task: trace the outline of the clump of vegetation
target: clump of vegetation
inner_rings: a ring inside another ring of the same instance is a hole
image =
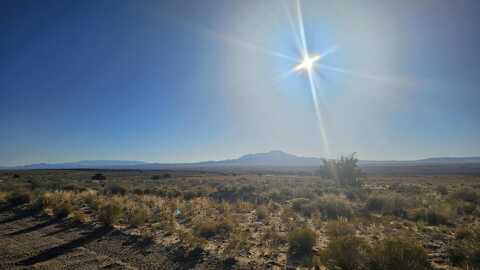
[[[194,225],[193,230],[194,234],[201,237],[206,238],[210,238],[218,235],[225,236],[229,234],[232,230],[234,225],[230,222],[224,219],[221,220],[205,220],[201,221]]]
[[[316,240],[316,233],[312,230],[308,228],[300,228],[293,231],[288,234],[289,252],[293,257],[300,258],[309,257],[312,253],[312,249],[315,244]]]
[[[457,238],[449,247],[448,253],[449,259],[452,264],[456,266],[462,267],[465,269],[480,269],[480,226],[475,227],[463,228],[457,231],[456,238]]]
[[[0,203],[6,203],[8,199],[8,193],[6,192],[0,191]]]
[[[478,269],[480,239],[474,226],[466,226],[467,223],[478,224],[480,215],[479,191],[473,188],[478,176],[449,178],[445,176],[425,177],[400,177],[372,176],[365,179],[358,173],[356,179],[363,182],[344,180],[349,177],[324,176],[322,180],[317,176],[299,174],[295,177],[280,174],[268,175],[247,175],[192,173],[175,175],[170,179],[158,176],[161,181],[152,181],[150,173],[140,172],[110,173],[107,181],[90,181],[91,171],[42,172],[25,172],[20,179],[11,179],[12,173],[0,174],[0,205],[7,209],[13,204],[27,204],[11,209],[28,214],[37,212],[23,210],[43,210],[48,216],[69,217],[74,223],[85,223],[96,219],[108,226],[118,225],[117,229],[129,228],[124,233],[134,233],[159,242],[163,245],[178,244],[185,250],[205,247],[220,258],[233,260],[246,256],[259,262],[258,268],[269,268],[270,263],[278,264],[277,255],[288,249],[288,263],[295,267],[300,265],[310,267],[322,265],[331,269],[429,269],[429,264],[425,262],[425,251],[439,253],[444,259],[447,255],[445,249],[438,249],[436,245],[426,245],[424,249],[412,242],[389,238],[395,236],[413,237],[414,231],[428,241],[432,240],[448,247],[449,263],[463,269]],[[317,251],[315,234],[317,230],[328,235],[328,242],[320,237],[318,244],[325,250]],[[456,239],[449,238],[456,227]],[[391,216],[409,219],[402,220]]]
[[[100,173],[98,173],[94,175],[90,178],[93,180],[106,180],[106,176]]]
[[[304,198],[295,198],[290,201],[291,205],[292,205],[292,209],[304,216],[309,217],[311,216],[314,211],[316,211],[315,206],[310,199]]]
[[[167,179],[172,177],[173,176],[169,173],[166,173],[162,175],[152,175],[151,178],[153,180]]]
[[[117,195],[124,195],[127,193],[127,189],[124,187],[118,184],[112,184],[108,186],[107,186],[104,191],[106,194]]]
[[[262,205],[261,205],[256,208],[256,214],[257,220],[265,220],[269,215],[269,211],[266,206]]]
[[[116,223],[118,222],[122,215],[122,210],[121,206],[114,202],[105,202],[100,205],[100,206],[98,210],[98,217],[99,221],[103,222],[105,226],[111,227],[112,226]]]
[[[193,234],[189,231],[179,230],[177,233],[181,242],[182,243],[190,247],[195,248],[199,247],[203,247],[207,242],[204,238],[198,237]]]
[[[392,196],[375,196],[371,197],[367,200],[367,204],[366,206],[369,211],[381,213],[387,215],[394,215],[400,217],[406,217],[407,213],[408,203],[406,199],[398,195]]]
[[[432,268],[428,260],[428,256],[424,249],[419,245],[407,240],[403,240],[396,238],[389,238],[376,245],[372,250],[372,253],[369,264],[369,269],[374,270],[402,270],[406,269],[417,270],[428,270]]]
[[[345,237],[350,236],[354,236],[356,232],[355,227],[350,223],[345,220],[342,219],[334,221],[331,221],[327,224],[326,229],[327,236],[332,239],[335,238]]]
[[[358,160],[355,156],[354,152],[351,156],[343,156],[338,160],[324,160],[324,164],[322,169],[320,171],[324,172],[328,178],[336,179],[339,185],[343,186],[352,187],[357,187],[361,185],[361,180],[360,180],[363,175],[361,169],[357,167]]]
[[[424,208],[417,210],[414,214],[414,219],[417,221],[422,221],[430,225],[436,226],[439,225],[447,225],[451,224],[451,221],[453,217],[453,213],[450,208],[449,209],[447,205],[442,207],[434,207]]]
[[[336,196],[323,196],[317,203],[317,208],[321,215],[329,219],[347,218],[348,219],[353,216],[353,211],[348,201]]]
[[[438,185],[435,190],[440,194],[443,195],[448,195],[448,188],[446,186],[442,185]]]
[[[137,227],[142,225],[147,221],[149,213],[149,210],[145,207],[135,204],[131,204],[126,207],[125,213],[125,217],[128,224],[133,227]]]
[[[462,200],[466,202],[473,203],[480,203],[480,195],[474,190],[465,188],[458,191],[453,194],[453,197],[459,200]]]
[[[63,201],[55,205],[54,209],[53,207],[53,212],[56,217],[60,218],[64,218],[68,216],[73,211],[73,207],[71,203],[67,201]]]
[[[331,240],[326,248],[322,251],[320,256],[322,263],[330,269],[355,270],[359,270],[368,269],[370,249],[366,241],[361,238],[352,236],[333,239]]]
[[[32,197],[32,196],[31,192],[26,191],[22,190],[17,190],[19,191],[14,191],[7,195],[7,201],[11,206],[15,206],[29,203],[31,201]]]
[[[87,215],[82,212],[78,210],[74,210],[71,214],[71,218],[74,223],[82,224],[83,223],[87,223],[88,221],[88,219]]]

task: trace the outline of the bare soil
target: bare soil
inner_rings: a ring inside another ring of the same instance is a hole
[[[50,217],[35,215],[29,212],[15,211],[11,209],[2,209],[0,213],[0,269],[223,269],[223,264],[202,250],[186,250],[181,247],[172,247],[166,248],[137,237],[125,234],[117,230],[98,226],[73,226],[64,221],[56,220]]]

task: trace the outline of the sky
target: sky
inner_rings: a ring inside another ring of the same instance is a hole
[[[393,159],[403,160],[440,156],[480,156],[480,55],[477,50],[480,46],[480,2],[475,0],[375,1],[242,0],[166,1],[8,1],[1,1],[0,18],[0,165],[15,165],[44,162],[63,162],[92,159],[135,160],[154,162],[187,162],[235,158],[244,154],[280,150],[303,156],[337,157],[355,152],[360,159],[380,160]],[[304,57],[304,39],[309,55],[325,55],[315,63],[312,71],[291,71]]]

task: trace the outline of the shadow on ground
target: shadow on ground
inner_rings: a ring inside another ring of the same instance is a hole
[[[29,233],[34,231],[39,230],[45,227],[55,224],[59,222],[60,221],[56,219],[52,219],[35,225],[27,228],[23,229],[7,234],[8,236],[12,236],[19,235],[25,233]]]
[[[17,263],[19,265],[25,266],[29,266],[38,263],[47,261],[70,252],[76,248],[80,247],[89,243],[104,236],[113,230],[107,227],[100,227],[87,234],[84,236],[67,243],[48,249],[35,256],[28,258]]]

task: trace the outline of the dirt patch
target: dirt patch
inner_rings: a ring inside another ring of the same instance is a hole
[[[110,228],[89,226],[76,227],[59,220],[24,212],[15,212],[5,209],[0,215],[0,269],[206,269],[220,269],[223,264],[202,250],[187,251],[180,247],[171,247],[167,248],[153,243],[149,243],[139,237],[131,236]]]

